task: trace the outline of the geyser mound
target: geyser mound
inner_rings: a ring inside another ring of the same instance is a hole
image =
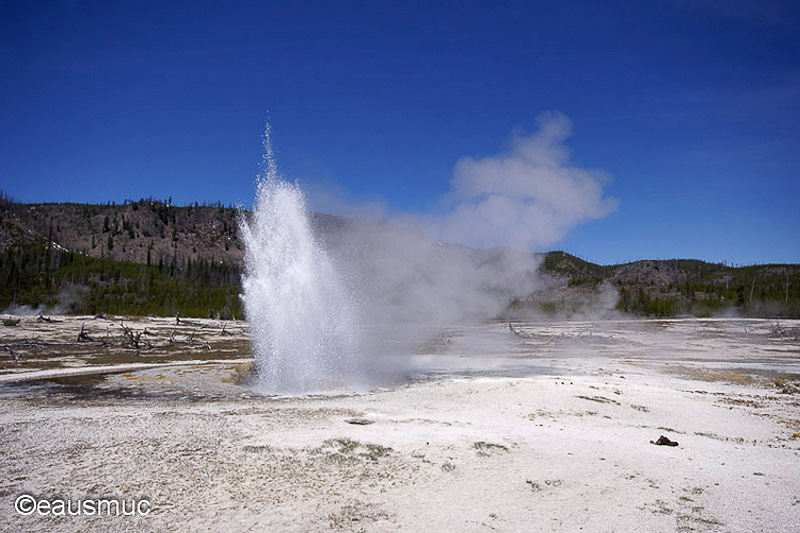
[[[307,213],[304,195],[298,185],[286,182],[279,177],[270,145],[268,125],[264,136],[265,154],[261,172],[258,178],[256,201],[251,218],[241,220],[241,227],[245,251],[245,269],[243,280],[245,310],[251,329],[255,361],[256,387],[260,392],[285,394],[309,393],[351,389],[360,382],[360,370],[357,359],[358,348],[353,305],[332,260],[314,236]]]

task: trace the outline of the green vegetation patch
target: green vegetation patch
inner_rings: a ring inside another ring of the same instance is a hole
[[[227,319],[244,316],[241,299],[240,270],[232,265],[202,260],[187,260],[181,264],[174,261],[150,265],[92,257],[39,244],[21,244],[4,249],[0,256],[0,308],[16,305],[54,308],[63,313],[72,314],[156,315],[160,316],[213,317]]]
[[[388,456],[392,452],[392,448],[374,444],[363,444],[357,441],[347,438],[339,438],[335,439],[329,439],[323,442],[322,447],[313,451],[322,453],[329,460],[336,463],[353,464],[365,459],[373,462],[377,462],[381,459]]]

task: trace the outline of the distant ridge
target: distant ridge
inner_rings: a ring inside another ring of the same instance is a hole
[[[140,263],[154,263],[173,260],[183,264],[188,259],[219,260],[230,263],[239,262],[244,255],[238,240],[237,210],[220,204],[179,206],[170,205],[169,201],[160,201],[148,198],[116,205],[112,203],[101,205],[70,203],[22,204],[0,199],[0,250],[18,243],[53,243],[58,246],[87,256]]]
[[[567,280],[570,287],[610,285],[616,288],[620,297],[616,308],[621,311],[646,315],[669,316],[684,314],[706,316],[727,310],[745,315],[760,316],[800,316],[800,264],[770,264],[735,267],[693,259],[643,260],[615,265],[599,265],[585,261],[562,251],[554,251],[546,254],[542,264],[542,271]]]
[[[219,204],[176,206],[152,198],[101,205],[70,203],[18,204],[3,194],[0,198],[0,247],[3,287],[0,291],[0,310],[16,305],[56,307],[68,312],[181,315],[186,316],[243,316],[239,296],[243,252],[238,233],[239,210]],[[639,315],[664,316],[688,315],[703,316],[728,312],[749,316],[800,317],[800,264],[775,264],[735,267],[693,259],[644,260],[615,265],[598,265],[561,251],[533,254],[541,261],[540,272],[548,280],[540,291],[510,303],[518,312],[572,313],[602,293],[615,293],[616,310]],[[314,213],[311,218],[318,232],[332,237],[351,220],[340,217]],[[491,261],[492,250],[474,250]],[[65,289],[80,296],[63,297]]]

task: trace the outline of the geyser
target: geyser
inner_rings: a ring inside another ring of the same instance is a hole
[[[269,123],[264,133],[264,154],[257,182],[256,200],[251,217],[240,222],[245,251],[245,269],[243,280],[245,311],[251,327],[257,381],[256,386],[261,392],[286,394],[321,392],[353,388],[359,380],[360,370],[356,358],[358,348],[353,305],[334,263],[313,234],[307,212],[304,196],[298,185],[283,180],[279,175],[271,145]]]

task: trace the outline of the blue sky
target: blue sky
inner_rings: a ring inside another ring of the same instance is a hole
[[[23,201],[102,202],[152,196],[182,203],[199,200],[252,204],[264,122],[269,113],[279,165],[285,175],[310,187],[339,190],[349,204],[379,202],[391,213],[436,214],[453,191],[454,167],[466,157],[478,161],[508,153],[514,135],[535,135],[539,114],[553,110],[570,119],[573,133],[562,142],[571,152],[571,167],[602,171],[604,197],[618,200],[616,209],[572,225],[557,241],[533,248],[563,249],[600,263],[650,258],[693,257],[732,263],[800,262],[800,6],[795,2],[696,2],[286,2],[132,2],[6,2],[0,10],[0,187]],[[312,194],[312,207],[327,207]]]

